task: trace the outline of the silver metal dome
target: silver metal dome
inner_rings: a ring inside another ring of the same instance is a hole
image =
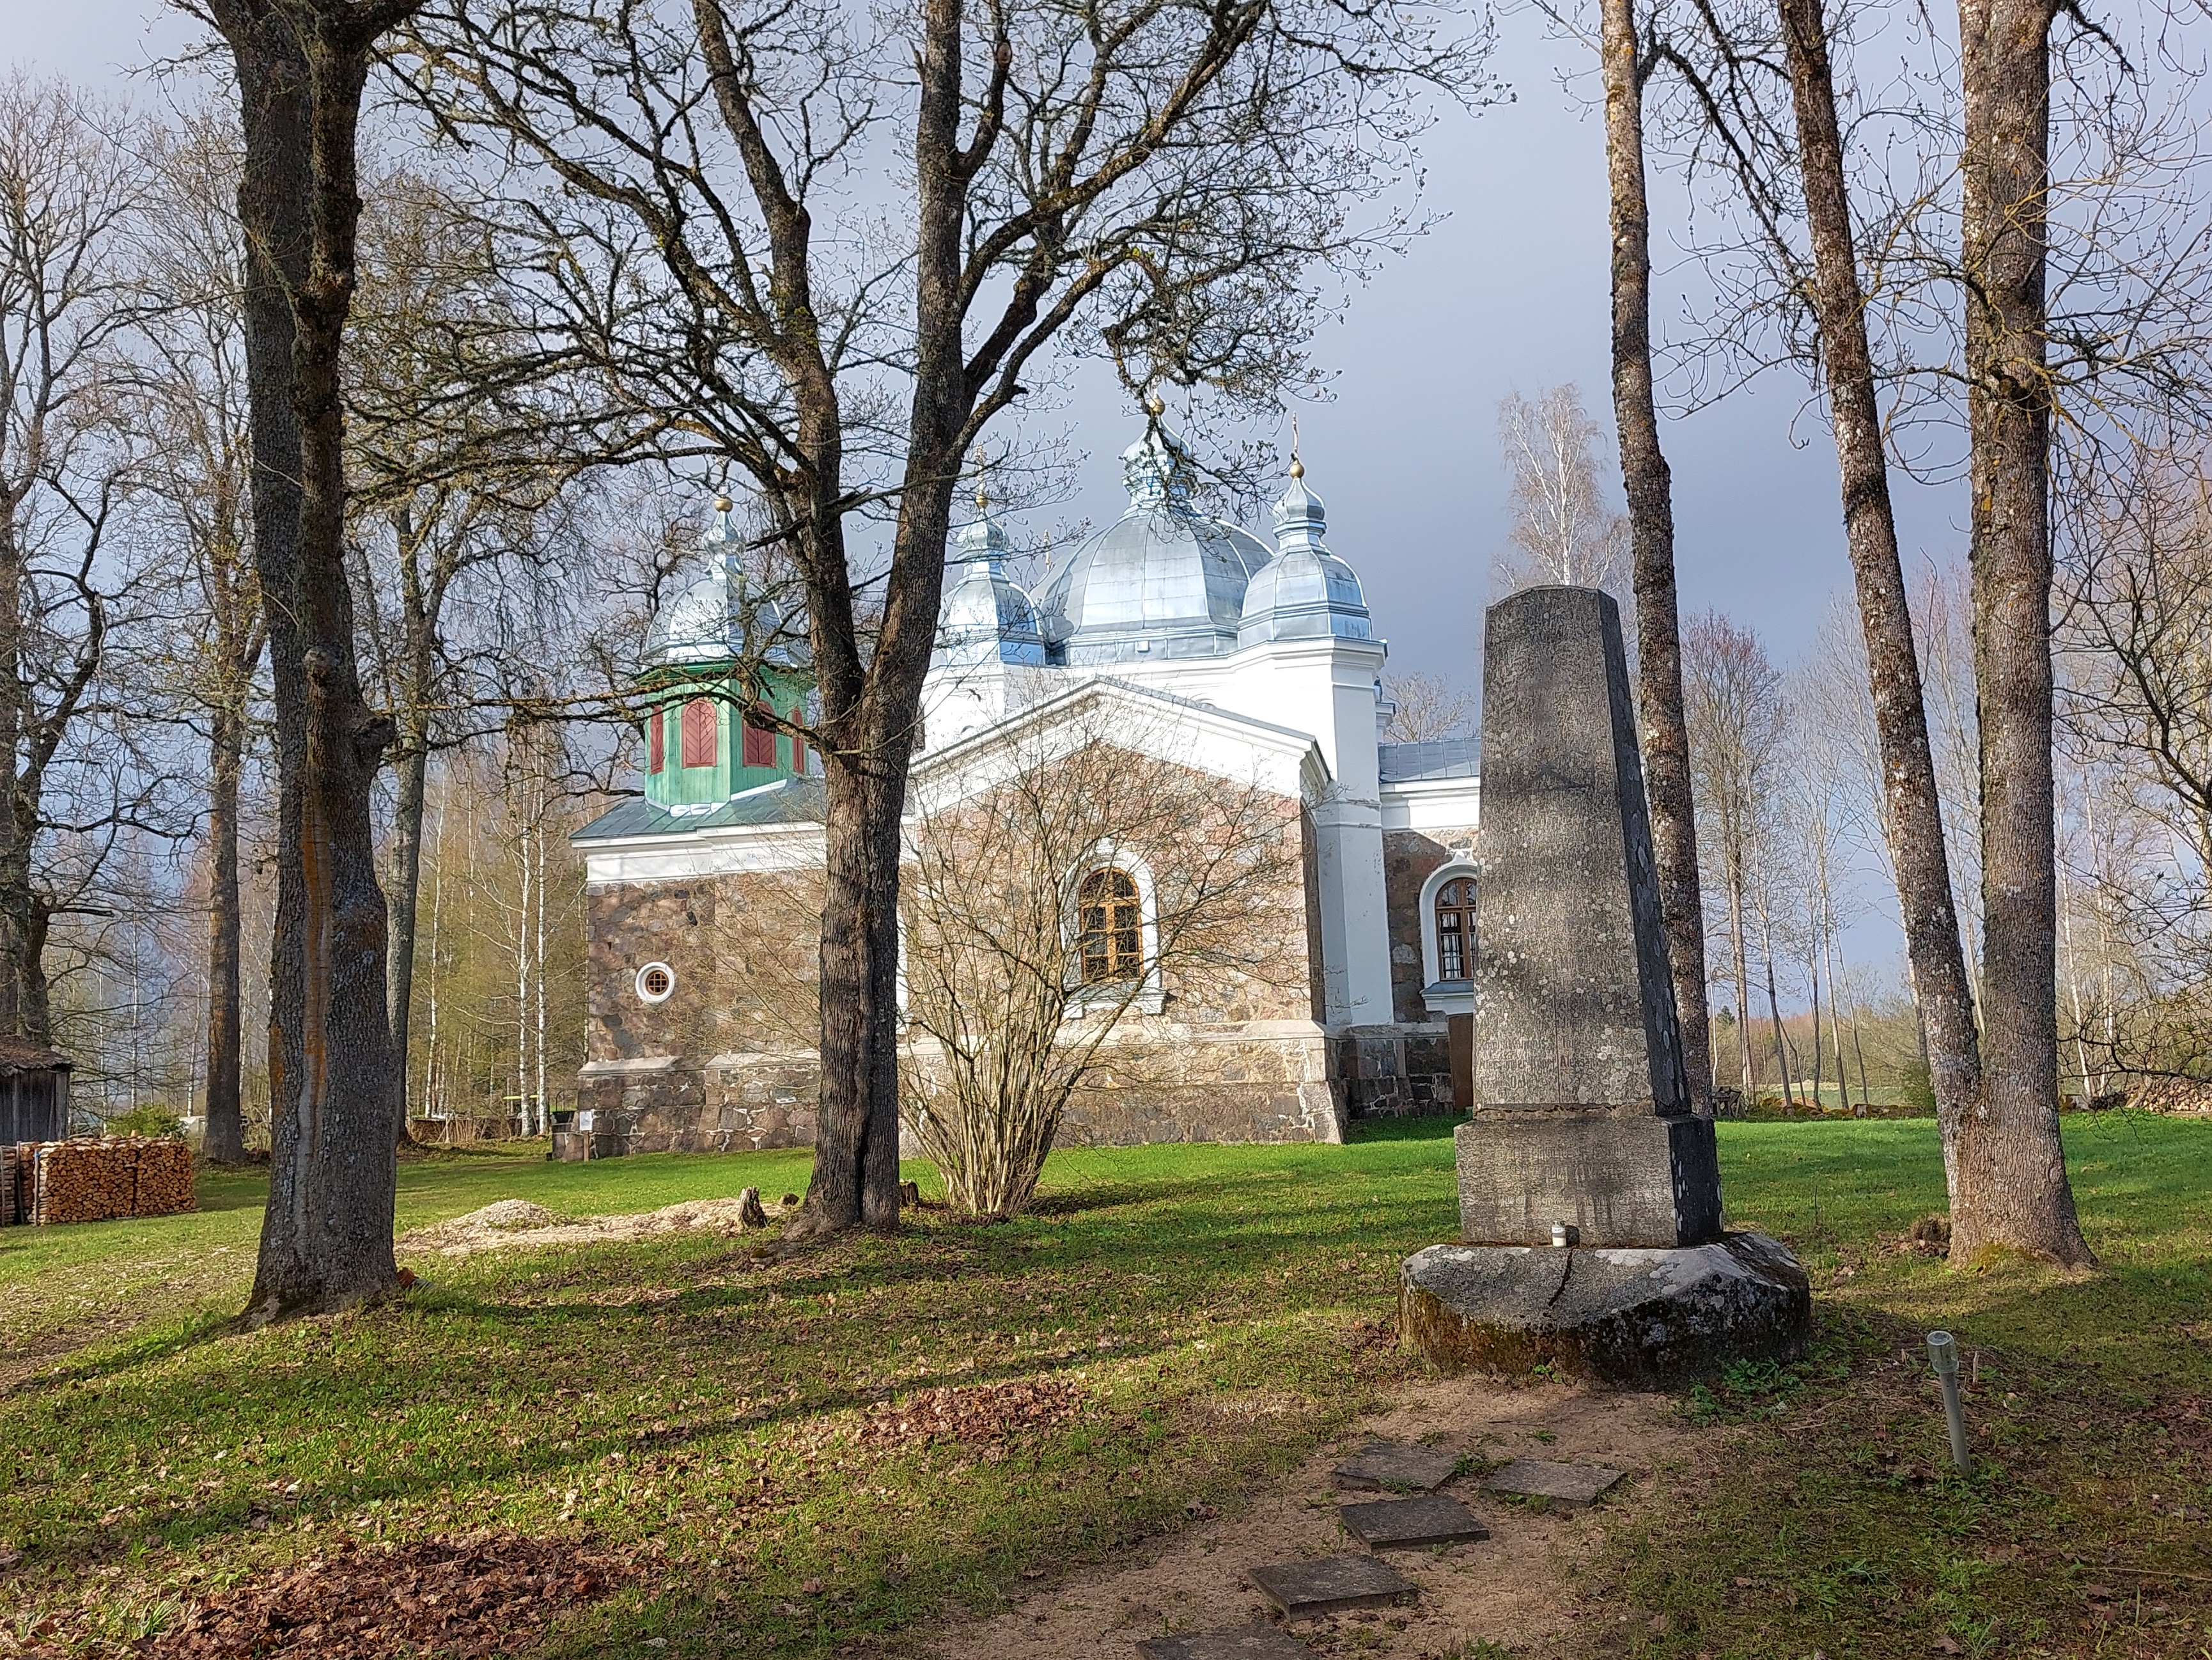
[[[979,518],[961,531],[950,563],[935,643],[939,659],[969,665],[992,661],[1039,667],[1046,662],[1046,646],[1032,603],[1024,590],[1004,573],[1004,560],[1012,545],[1004,530],[988,516],[987,500],[979,489],[977,499]]]
[[[739,539],[731,522],[731,505],[726,498],[717,498],[715,518],[702,544],[710,554],[709,569],[659,611],[645,640],[644,660],[647,668],[754,661],[790,666],[801,655],[786,633],[783,617],[773,600],[755,591],[738,562]]]
[[[1273,506],[1278,554],[1253,575],[1246,592],[1237,638],[1240,648],[1274,640],[1332,636],[1363,640],[1371,638],[1371,620],[1358,577],[1347,563],[1329,551],[1325,544],[1326,520],[1323,502],[1304,484],[1304,465],[1294,459],[1290,486]]]
[[[1071,666],[1225,654],[1234,650],[1248,582],[1269,557],[1265,544],[1233,525],[1202,515],[1190,503],[1191,470],[1188,451],[1153,414],[1146,435],[1122,454],[1130,507],[1114,524],[1090,539],[1048,581],[1037,597],[1038,620],[1057,660]]]

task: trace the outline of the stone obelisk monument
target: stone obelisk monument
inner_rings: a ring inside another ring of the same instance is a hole
[[[1431,1247],[1407,1261],[1401,1291],[1403,1331],[1442,1364],[1510,1365],[1543,1362],[1617,1381],[1663,1381],[1748,1355],[1786,1356],[1802,1350],[1809,1323],[1809,1286],[1784,1248],[1759,1234],[1725,1234],[1714,1126],[1692,1112],[1684,1072],[1619,613],[1613,599],[1596,589],[1547,586],[1523,591],[1490,608],[1485,637],[1482,798],[1478,854],[1473,1119],[1455,1133],[1462,1245]]]

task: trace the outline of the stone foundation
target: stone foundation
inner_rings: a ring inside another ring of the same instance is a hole
[[[1316,1027],[1282,1032],[1268,1029],[1293,1023],[1256,1023],[1243,1031],[1151,1027],[1109,1050],[1109,1065],[1069,1103],[1058,1138],[1062,1146],[1132,1146],[1158,1142],[1341,1142],[1347,1125],[1346,1091],[1328,1073],[1329,1045]],[[703,1067],[684,1067],[672,1057],[591,1062],[580,1073],[577,1107],[592,1116],[574,1133],[590,1136],[590,1156],[670,1152],[735,1152],[811,1146],[819,1069],[811,1052],[718,1055]],[[909,1137],[902,1137],[908,1156],[919,1155]]]
[[[1351,1117],[1447,1116],[1462,1110],[1455,1091],[1448,1029],[1443,1021],[1411,1026],[1358,1028],[1331,1041],[1331,1074],[1342,1095]]]
[[[811,1054],[793,1054],[717,1056],[703,1068],[680,1067],[673,1058],[589,1063],[580,1076],[577,1102],[580,1112],[589,1111],[594,1158],[611,1153],[744,1152],[812,1145],[819,1070]]]

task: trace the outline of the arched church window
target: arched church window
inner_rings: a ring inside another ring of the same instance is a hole
[[[1436,894],[1435,907],[1439,979],[1446,981],[1471,978],[1475,921],[1474,880],[1462,878],[1447,884]]]
[[[701,697],[691,700],[684,708],[681,717],[681,763],[685,768],[715,766],[718,757],[717,715],[714,702],[711,698]]]
[[[665,749],[663,709],[656,706],[648,715],[647,723],[647,768],[650,774],[658,775],[665,771]]]
[[[776,765],[777,753],[776,736],[773,729],[757,726],[749,718],[742,729],[741,762],[744,766],[772,768]],[[772,712],[771,707],[764,697],[757,701],[754,708]]]
[[[1087,984],[1131,979],[1142,970],[1141,906],[1137,885],[1128,873],[1111,866],[1096,870],[1085,877],[1077,891],[1082,981]]]

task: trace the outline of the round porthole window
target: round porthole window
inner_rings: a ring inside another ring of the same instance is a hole
[[[676,977],[673,970],[667,964],[656,962],[646,965],[639,970],[635,977],[635,989],[640,1000],[647,1004],[659,1004],[667,1000],[675,989]]]

